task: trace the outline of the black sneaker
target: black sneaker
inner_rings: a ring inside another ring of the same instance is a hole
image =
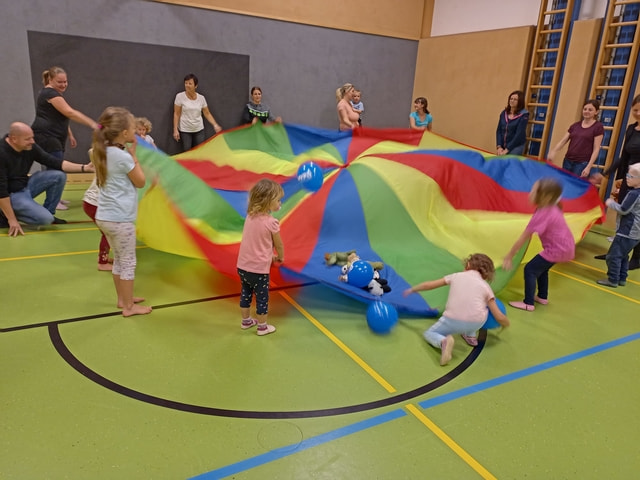
[[[605,260],[606,260],[606,255],[608,254],[602,254],[594,256],[594,259]]]
[[[54,216],[54,220],[53,220],[52,224],[65,224],[69,223],[65,220]]]

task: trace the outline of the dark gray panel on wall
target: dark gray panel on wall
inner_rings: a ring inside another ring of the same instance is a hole
[[[249,87],[249,57],[245,55],[109,40],[101,40],[84,37],[29,31],[28,36],[34,99],[42,87],[41,71],[53,66],[59,66],[67,72],[69,83],[65,98],[72,107],[97,120],[105,107],[112,105],[128,107],[134,115],[147,117],[153,124],[152,136],[159,148],[171,154],[181,151],[172,137],[173,123],[173,106],[175,94],[184,90],[183,79],[187,73],[194,73],[199,79],[198,92],[205,96],[210,110],[218,122],[225,128],[232,128],[240,123],[241,107],[247,100],[247,91]],[[90,128],[72,122],[71,126],[78,141],[78,147],[73,150],[68,147],[65,158],[79,162],[86,161],[91,135]],[[205,119],[206,137],[213,135],[213,129]]]

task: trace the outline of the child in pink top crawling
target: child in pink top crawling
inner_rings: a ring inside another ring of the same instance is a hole
[[[555,263],[571,261],[575,255],[575,241],[558,204],[562,193],[562,186],[555,180],[551,178],[544,178],[534,183],[529,195],[530,201],[538,207],[524,231],[504,259],[503,266],[505,270],[511,270],[513,257],[535,232],[537,233],[544,249],[527,263],[524,269],[525,289],[525,300],[509,302],[512,307],[528,311],[535,310],[534,302],[544,305],[548,304],[548,272]],[[538,291],[536,296],[536,283]]]
[[[284,249],[280,234],[279,222],[270,213],[279,210],[284,193],[282,187],[277,183],[268,179],[262,179],[250,190],[247,214],[244,225],[237,263],[237,270],[241,280],[242,288],[240,298],[240,306],[242,317],[241,329],[248,329],[257,325],[257,334],[261,336],[275,332],[276,327],[267,323],[270,278],[269,274],[272,263],[282,263],[284,259]],[[250,310],[253,294],[256,298],[256,318],[251,317]],[[278,254],[274,256],[274,248]]]
[[[465,271],[451,274],[437,280],[423,282],[403,292],[404,296],[423,290],[429,290],[448,285],[450,288],[445,310],[439,320],[424,333],[424,338],[433,346],[441,349],[440,365],[445,365],[451,360],[454,341],[452,334],[460,333],[465,341],[472,346],[477,346],[476,332],[486,322],[489,310],[498,323],[504,327],[511,325],[508,318],[501,312],[496,303],[494,294],[488,282],[494,278],[495,270],[493,262],[487,255],[476,253],[465,260]]]

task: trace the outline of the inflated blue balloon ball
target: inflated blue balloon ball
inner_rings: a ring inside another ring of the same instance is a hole
[[[323,183],[323,175],[322,170],[319,166],[312,162],[307,162],[299,166],[297,173],[297,178],[304,188],[310,191],[315,192],[321,188]]]
[[[382,301],[374,301],[369,306],[366,313],[367,324],[374,333],[381,334],[388,334],[398,322],[398,314],[396,309],[391,305]]]
[[[489,309],[488,313],[488,317],[482,328],[489,329],[494,329],[502,327],[497,321]],[[506,308],[504,304],[500,300],[496,298],[495,301],[499,309],[502,313],[506,315]]]
[[[359,260],[352,263],[352,269],[348,273],[347,280],[349,284],[354,286],[358,288],[362,288],[366,286],[370,283],[373,278],[374,272],[373,267],[367,262]]]

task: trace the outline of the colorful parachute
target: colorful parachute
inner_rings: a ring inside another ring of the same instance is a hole
[[[536,179],[553,176],[563,184],[563,210],[577,242],[604,211],[596,190],[588,183],[547,164],[515,157],[495,157],[427,132],[361,128],[347,133],[300,126],[259,124],[223,133],[195,149],[172,158],[139,142],[138,157],[152,183],[142,192],[138,220],[138,237],[152,248],[176,254],[207,259],[216,270],[236,278],[236,261],[250,188],[264,176],[279,182],[286,191],[281,210],[273,214],[280,220],[281,234],[285,247],[285,262],[281,270],[319,282],[365,302],[376,298],[366,291],[339,281],[340,268],[325,265],[324,253],[355,250],[363,260],[383,261],[382,275],[393,289],[381,298],[405,312],[434,317],[445,306],[447,291],[443,288],[403,297],[402,292],[411,285],[462,269],[461,260],[476,251],[488,254],[498,266],[527,223],[533,211],[527,195]],[[311,160],[323,168],[324,184],[315,194],[303,190],[295,175],[300,165]],[[498,293],[514,274],[499,269],[491,286]],[[525,252],[526,246],[515,260],[520,261]]]

